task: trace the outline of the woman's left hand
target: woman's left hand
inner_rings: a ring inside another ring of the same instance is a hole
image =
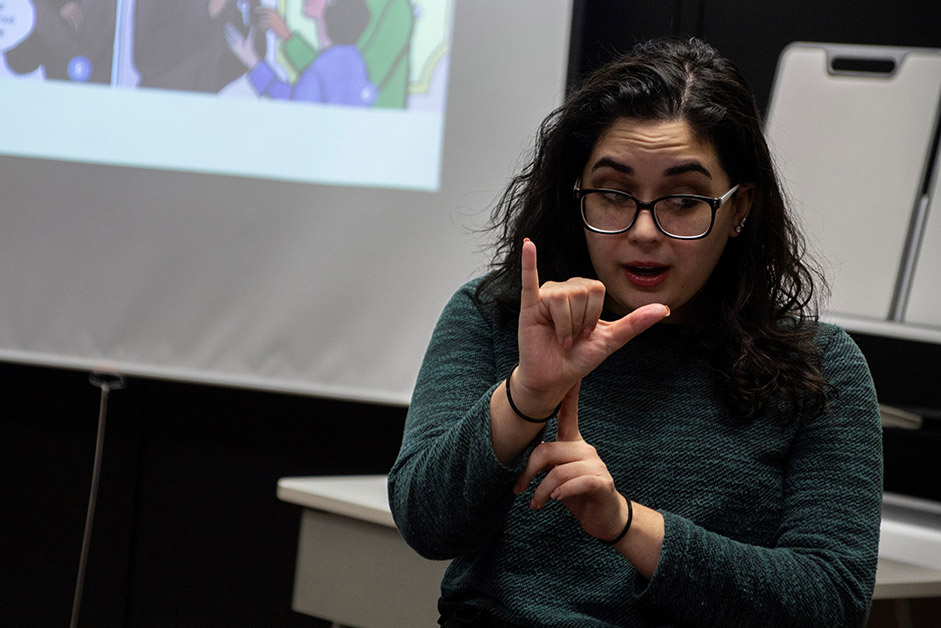
[[[578,519],[581,526],[590,535],[605,541],[616,538],[627,522],[628,506],[623,496],[617,491],[614,481],[594,447],[583,440],[578,427],[578,402],[579,382],[565,395],[558,416],[557,440],[553,442],[543,442],[534,449],[524,470],[518,478],[513,490],[518,494],[523,492],[536,474],[543,470],[548,472],[536,489],[530,505],[534,509],[542,508],[550,499],[558,499]]]

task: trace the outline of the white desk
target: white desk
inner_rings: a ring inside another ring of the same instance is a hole
[[[336,477],[284,478],[278,482],[278,496],[281,500],[303,506],[298,548],[293,604],[294,610],[340,624],[365,628],[410,628],[436,625],[436,606],[446,562],[424,560],[407,546],[395,528],[388,504],[386,476],[340,476]],[[909,511],[922,505],[916,501],[887,494],[881,532],[881,544],[874,599],[941,597],[941,511],[924,513],[908,516]]]
[[[447,562],[426,560],[409,548],[397,531],[388,505],[386,476],[287,478],[279,480],[277,494],[281,500],[303,506],[299,537],[292,608],[296,611],[346,626],[366,628],[414,628],[418,626],[436,626],[438,615],[436,608],[441,582]]]
[[[887,493],[883,496],[883,512],[880,535],[879,562],[874,599],[891,599],[925,597],[941,597],[941,504]]]

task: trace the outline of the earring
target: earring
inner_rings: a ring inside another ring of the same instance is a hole
[[[742,220],[739,225],[737,225],[733,230],[737,233],[741,233],[745,225],[745,219],[742,219]]]

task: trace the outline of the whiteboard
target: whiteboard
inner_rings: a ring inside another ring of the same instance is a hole
[[[941,91],[941,54],[938,50],[799,43],[790,45],[780,56],[766,124],[766,133],[787,193],[803,224],[812,249],[824,265],[833,290],[827,313],[849,327],[864,327],[871,332],[873,323],[899,321],[909,292],[904,289],[905,277],[911,273],[910,227],[920,202],[939,111]],[[923,291],[926,274],[921,273],[915,292]]]

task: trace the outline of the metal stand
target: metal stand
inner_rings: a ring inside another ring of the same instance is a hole
[[[96,445],[91,486],[77,578],[71,617],[70,628],[77,628],[79,612],[81,602],[97,497],[106,422],[108,398],[110,391],[124,388],[125,381],[123,376],[114,374],[92,373],[89,378],[91,384],[99,388],[101,392],[99,416]]]

